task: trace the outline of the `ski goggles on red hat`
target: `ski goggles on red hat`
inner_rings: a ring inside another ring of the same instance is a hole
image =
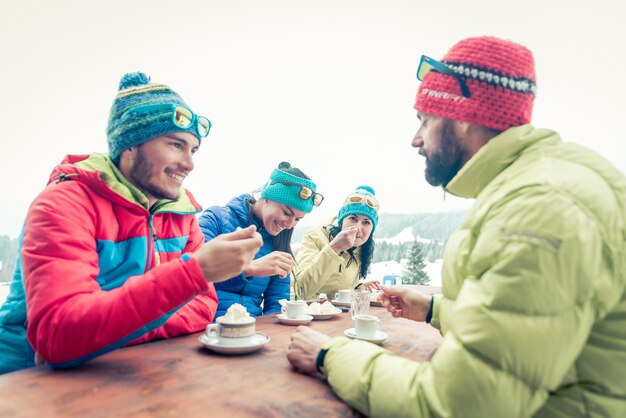
[[[208,137],[212,124],[208,118],[194,114],[191,110],[183,106],[165,103],[161,103],[159,104],[151,104],[134,107],[126,111],[120,118],[131,117],[138,114],[153,114],[157,115],[165,111],[172,111],[172,122],[175,126],[185,130],[193,127],[200,138]]]
[[[458,81],[462,95],[467,98],[471,97],[470,91],[466,83],[460,75],[458,74],[446,64],[424,55],[422,55],[416,74],[418,80],[423,81],[424,78],[429,72],[434,71],[443,74],[452,76]]]

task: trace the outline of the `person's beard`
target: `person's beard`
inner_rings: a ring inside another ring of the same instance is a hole
[[[148,194],[158,200],[164,199],[177,200],[180,195],[180,190],[178,189],[174,192],[170,192],[158,184],[155,184],[155,178],[157,182],[160,176],[160,175],[152,162],[144,154],[141,146],[137,146],[137,155],[132,165],[131,173],[132,183],[140,189],[144,194]]]
[[[422,148],[419,153],[426,157],[425,180],[433,186],[446,186],[462,167],[465,154],[465,152],[461,146],[459,139],[454,135],[452,121],[444,119],[439,142],[438,147],[429,158],[424,152]]]

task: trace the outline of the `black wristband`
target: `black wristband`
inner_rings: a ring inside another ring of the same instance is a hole
[[[318,354],[316,360],[316,369],[323,375],[325,375],[324,362],[325,357],[328,351],[328,349],[321,349]]]
[[[430,323],[432,319],[433,312],[434,296],[431,296],[430,304],[429,309],[427,313],[426,319],[426,323]]]

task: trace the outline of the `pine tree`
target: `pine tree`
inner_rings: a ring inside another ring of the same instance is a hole
[[[411,284],[428,285],[430,282],[428,275],[425,271],[425,264],[424,245],[418,241],[415,240],[410,249],[408,256],[408,263],[403,273],[403,284]]]

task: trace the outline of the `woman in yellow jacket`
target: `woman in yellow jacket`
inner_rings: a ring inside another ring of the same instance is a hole
[[[337,223],[311,228],[304,237],[296,258],[296,265],[292,282],[292,299],[312,299],[325,292],[330,299],[338,290],[361,288],[365,290],[379,289],[378,281],[361,283],[361,279],[365,278],[373,257],[374,245],[373,236],[378,220],[379,204],[372,187],[360,186],[348,196],[338,214]]]

